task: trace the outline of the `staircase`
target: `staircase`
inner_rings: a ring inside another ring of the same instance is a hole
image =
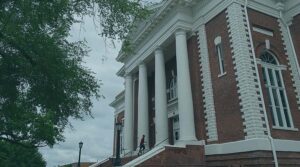
[[[152,149],[146,153],[140,156],[135,156],[122,158],[122,166],[125,167],[169,167],[174,167],[172,166],[180,167],[180,166],[184,167],[188,166],[192,167],[204,167],[205,165],[204,146],[202,145],[188,145],[184,147],[172,146],[173,145],[168,145],[166,146],[158,146]],[[113,163],[112,158],[110,158],[102,163],[98,163],[90,167],[112,167]]]
[[[204,153],[204,146],[194,145],[188,145],[185,147],[167,146],[163,146],[157,147],[153,149],[141,156],[135,159],[124,165],[122,166],[127,167],[135,167],[133,166],[140,167],[150,167],[173,166],[205,166]]]
[[[157,155],[165,150],[165,147],[163,146],[158,146],[154,148],[142,155],[133,160],[128,163],[122,166],[126,167],[130,167],[137,166],[137,165],[142,163],[148,160],[156,155]]]

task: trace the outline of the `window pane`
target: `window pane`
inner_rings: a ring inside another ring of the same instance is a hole
[[[222,44],[218,45],[220,55],[221,61],[221,67],[224,74],[225,69],[224,66],[224,55],[221,45]]]
[[[287,127],[291,127],[290,119],[289,118],[287,109],[284,109],[285,118],[286,118]]]
[[[273,56],[268,52],[264,52],[260,57],[260,59],[264,62],[271,64],[277,64],[275,59],[274,56]]]
[[[283,90],[278,91],[280,92],[280,95],[282,102],[283,107],[286,108],[287,107],[286,102],[286,101]]]
[[[269,105],[273,105],[271,99],[272,96],[270,94],[269,88],[265,89],[267,90],[268,98]]]
[[[281,79],[279,73],[279,71],[277,70],[275,70],[276,78],[277,78],[277,82],[279,87],[282,87]]]
[[[273,88],[272,90],[274,102],[276,107],[280,106],[279,105],[277,94],[276,89]]]
[[[271,115],[272,119],[272,123],[274,127],[275,125],[275,120],[273,110],[271,105],[270,104],[269,108]]]
[[[273,87],[274,85],[274,78],[272,72],[272,70],[270,69],[268,69],[268,73],[270,81],[270,83]]]
[[[280,108],[278,107],[276,107],[276,111],[279,124],[279,126],[283,127],[281,126],[283,126],[282,116],[281,115]]]
[[[264,84],[267,84],[267,80],[265,72],[265,68],[263,66],[262,68],[262,73]]]

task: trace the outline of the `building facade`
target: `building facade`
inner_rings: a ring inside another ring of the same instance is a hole
[[[245,166],[249,165],[268,166],[300,166],[300,70],[299,66],[300,52],[300,1],[296,0],[165,0],[152,7],[153,13],[148,19],[137,23],[137,27],[130,35],[134,51],[130,54],[126,54],[121,51],[117,59],[125,64],[117,74],[125,79],[125,91],[121,93],[111,105],[115,108],[115,122],[123,122],[124,126],[121,135],[121,150],[123,158],[133,156],[137,153],[139,142],[142,136],[146,135],[146,148],[151,151],[128,162],[125,166],[151,166],[151,164],[171,166],[175,163],[183,165],[208,166]],[[158,161],[158,155],[164,155],[165,159]]]

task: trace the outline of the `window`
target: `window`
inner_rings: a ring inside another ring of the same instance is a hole
[[[226,74],[224,66],[224,55],[222,47],[221,37],[219,36],[217,37],[216,37],[214,41],[217,55],[218,59],[220,73],[219,76],[221,76],[225,74]]]
[[[261,63],[262,67],[262,73],[263,81],[265,85],[267,91],[268,97],[268,103],[269,103],[268,107],[271,113],[273,125],[276,129],[276,127],[283,128],[293,128],[293,124],[287,98],[285,87],[282,76],[282,71],[281,73],[282,68],[279,64],[276,58],[271,52],[267,51],[264,51],[260,56]]]
[[[171,101],[177,98],[177,80],[176,75],[175,77],[173,70],[172,72],[172,77],[168,85],[167,92],[167,100],[170,101]]]
[[[177,84],[176,79],[175,77],[171,79],[168,86],[169,86],[168,89],[167,93],[167,97],[168,101],[169,101],[173,100],[177,98]]]

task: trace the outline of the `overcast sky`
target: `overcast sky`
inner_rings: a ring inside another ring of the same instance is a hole
[[[94,100],[92,110],[94,117],[94,119],[86,117],[85,121],[75,120],[70,120],[75,129],[67,128],[64,134],[65,138],[65,142],[56,145],[52,148],[45,148],[39,149],[47,162],[47,167],[51,167],[76,162],[78,161],[78,156],[79,148],[78,144],[81,140],[83,143],[81,161],[96,162],[104,159],[108,157],[112,154],[113,134],[113,109],[108,105],[113,101],[115,96],[124,89],[124,80],[121,78],[116,76],[116,72],[121,68],[122,64],[115,61],[115,59],[120,48],[120,43],[116,42],[114,46],[110,40],[106,41],[98,35],[102,30],[96,28],[94,23],[91,18],[84,19],[84,24],[80,25],[78,24],[73,26],[71,33],[72,35],[71,40],[81,40],[85,39],[91,50],[89,57],[85,59],[85,66],[91,69],[95,74],[96,78],[100,80],[104,84],[101,88],[101,93],[106,97],[98,101]]]
[[[101,99],[98,101],[94,100],[92,111],[94,118],[86,118],[85,121],[75,120],[71,120],[74,129],[67,128],[64,134],[65,138],[65,142],[56,145],[52,148],[41,148],[40,151],[47,162],[47,167],[52,167],[77,162],[78,160],[79,148],[78,144],[81,140],[84,144],[83,145],[81,157],[81,162],[97,162],[105,159],[112,155],[113,141],[113,136],[114,110],[109,105],[114,99],[116,95],[124,89],[124,79],[116,76],[117,72],[123,65],[115,60],[120,49],[121,43],[115,40],[113,45],[109,39],[106,40],[100,37],[101,29],[95,25],[92,18],[84,18],[84,24],[77,24],[72,27],[71,33],[72,37],[69,39],[76,41],[85,39],[91,50],[88,57],[85,60],[85,66],[92,70],[95,74],[96,78],[102,81],[101,93],[105,96],[105,99]],[[162,0],[143,0],[142,3],[156,3]]]

